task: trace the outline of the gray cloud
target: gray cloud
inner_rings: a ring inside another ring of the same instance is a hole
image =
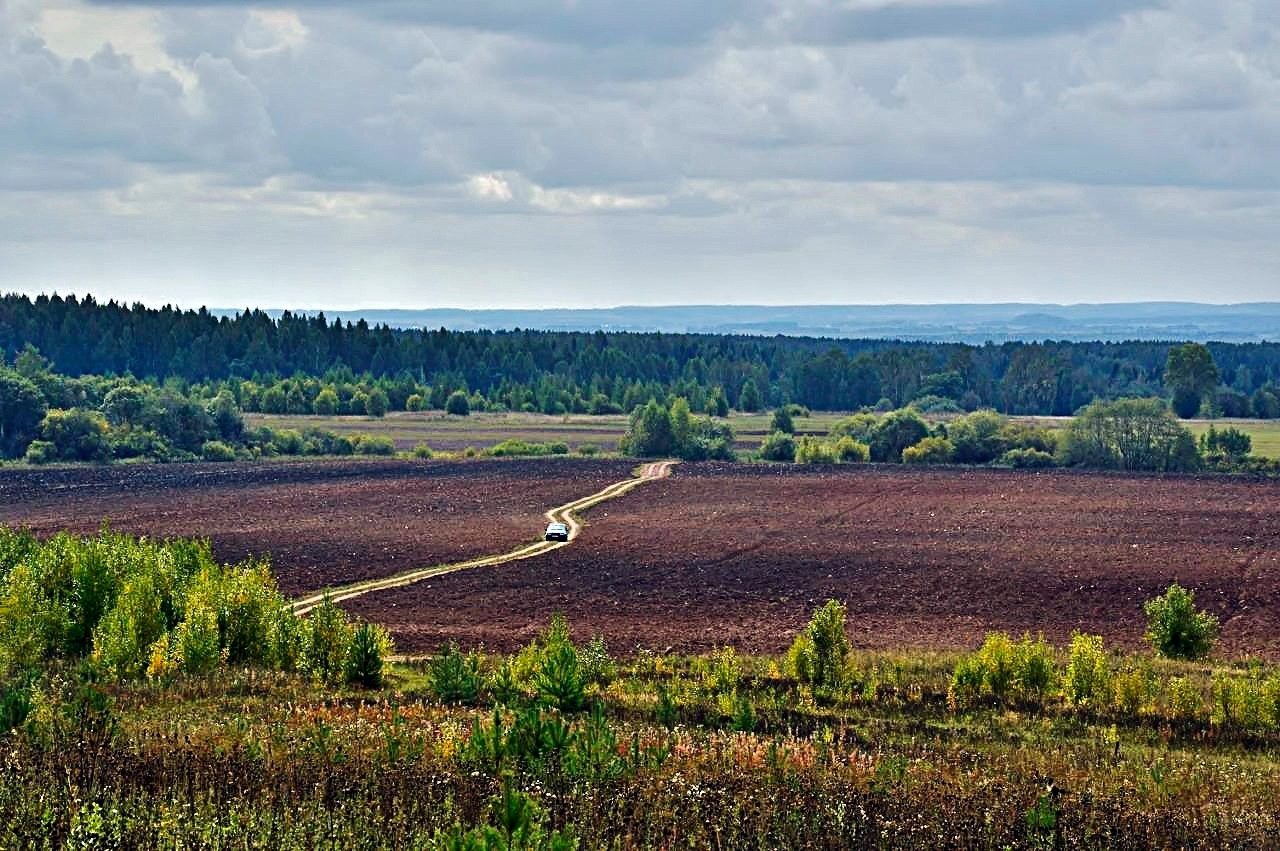
[[[873,7],[835,8],[823,6],[810,15],[802,16],[793,32],[800,39],[813,42],[878,41],[918,38],[970,38],[991,39],[1026,38],[1086,30],[1135,10],[1161,6],[1159,0],[969,0],[965,2],[929,2],[886,2]]]
[[[675,45],[702,41],[710,34],[741,20],[756,18],[765,7],[764,0],[645,0],[579,0],[569,3],[558,0],[372,0],[355,4],[342,0],[304,0],[290,4],[291,8],[306,10],[338,9],[372,19],[417,26],[450,27],[481,31],[523,34],[551,41],[601,45],[635,43]],[[90,0],[97,6],[153,6],[163,8],[191,7],[204,9],[253,7],[259,4],[253,0]]]
[[[265,11],[252,3],[0,1],[0,264],[7,282],[152,279],[165,300],[200,291],[201,281],[241,282],[249,302],[267,287],[299,281],[293,304],[331,307],[374,292],[391,304],[518,302],[543,285],[564,285],[572,302],[721,299],[938,300],[959,280],[992,297],[1061,299],[1061,287],[1095,300],[1166,288],[1189,295],[1218,269],[1241,299],[1271,287],[1280,249],[1280,6],[1258,0],[904,2],[796,0],[715,0],[709,3],[517,2],[301,2]],[[61,42],[44,14],[50,5],[63,12]]]

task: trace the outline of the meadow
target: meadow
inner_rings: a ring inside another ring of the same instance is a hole
[[[564,442],[575,453],[588,446],[587,453],[611,453],[627,429],[628,419],[625,415],[549,415],[520,412],[476,412],[464,417],[432,412],[392,412],[383,417],[244,414],[246,426],[300,430],[316,427],[343,435],[368,434],[391,438],[399,451],[409,452],[422,443],[439,452],[463,454],[469,447],[478,452],[512,438],[532,443]],[[1235,428],[1251,436],[1254,456],[1280,459],[1280,420],[1238,419],[1192,419],[1183,422],[1198,437],[1212,425],[1218,429]],[[771,429],[772,413],[732,413],[726,420],[735,431],[735,449],[741,452],[754,452]],[[797,434],[827,435],[834,424],[850,414],[846,412],[815,412],[794,419]],[[1010,421],[1054,428],[1061,428],[1069,419],[1012,415]]]

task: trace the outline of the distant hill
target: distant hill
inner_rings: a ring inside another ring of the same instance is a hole
[[[451,330],[520,329],[571,331],[628,331],[798,336],[970,343],[1053,340],[1074,341],[1171,340],[1184,341],[1259,342],[1280,340],[1280,301],[1223,305],[1182,302],[1138,302],[1132,303],[1057,305],[1017,303],[994,304],[761,306],[757,305],[627,306],[603,309],[490,310],[424,309],[325,311],[326,317],[400,328],[446,328]],[[228,308],[212,312],[228,315],[237,312]],[[277,318],[284,310],[276,309],[265,312]],[[312,315],[317,311],[293,311]]]

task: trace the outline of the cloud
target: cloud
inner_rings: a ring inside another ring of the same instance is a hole
[[[630,0],[404,0],[368,0],[357,4],[340,0],[301,0],[290,7],[311,12],[340,9],[373,20],[427,27],[443,27],[521,35],[558,42],[598,45],[637,43],[675,45],[698,42],[740,20],[754,18],[764,9],[763,0],[647,0],[641,3]],[[205,9],[254,7],[260,4],[250,0],[91,0],[97,6],[123,6],[188,7]]]
[[[584,299],[756,298],[779,291],[806,299],[908,300],[884,282],[944,295],[956,281],[979,282],[993,293],[1059,296],[1061,286],[1091,287],[1103,299],[1129,281],[1182,286],[1216,269],[1240,291],[1270,286],[1279,260],[1280,5],[1259,0],[899,0],[720,0],[642,4],[607,0],[298,2],[266,8],[247,2],[83,3],[79,0],[0,0],[0,259],[8,281],[128,279],[243,282],[248,297],[293,279],[313,306],[357,297],[341,281],[378,279],[387,299],[521,299],[536,282],[562,282]]]
[[[1027,38],[1064,33],[1085,31],[1134,10],[1159,6],[1155,0],[967,0],[960,2],[918,0],[914,2],[881,2],[871,6],[842,7],[824,3],[808,14],[798,16],[792,34],[803,41],[825,43],[849,41],[882,41],[919,38],[967,38],[990,39]]]

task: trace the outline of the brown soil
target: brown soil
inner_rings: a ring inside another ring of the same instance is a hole
[[[782,651],[815,607],[830,597],[845,600],[855,647],[975,647],[987,630],[1040,631],[1060,645],[1076,630],[1102,633],[1112,645],[1140,647],[1144,625],[1141,604],[1175,580],[1197,591],[1197,602],[1221,617],[1221,654],[1280,659],[1280,490],[1274,481],[960,469],[767,467],[683,464],[673,474],[585,512],[587,528],[573,544],[534,559],[443,576],[349,600],[346,609],[389,626],[403,651],[432,650],[444,639],[508,651],[528,641],[559,610],[581,637],[599,631],[618,654],[638,647],[695,651],[730,643],[742,651]],[[107,516],[115,529],[158,536],[208,536],[223,561],[269,551],[287,594],[510,549],[537,537],[545,510],[630,475],[630,462],[550,459],[537,461],[316,463],[0,471],[0,522],[30,526],[42,534],[65,528],[90,533]]]
[[[149,465],[43,470],[0,470],[0,524],[29,527],[43,537],[62,530],[93,534],[105,520],[117,531],[156,537],[208,537],[219,561],[236,562],[255,555],[269,555],[283,593],[291,595],[419,567],[466,560],[511,549],[541,538],[545,510],[630,476],[635,462],[554,458],[542,460],[382,461],[267,462],[248,464]]]

